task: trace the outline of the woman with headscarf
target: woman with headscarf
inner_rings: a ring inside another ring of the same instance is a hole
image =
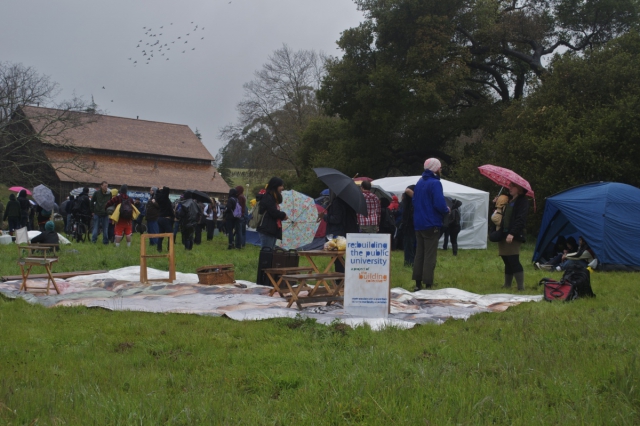
[[[284,188],[284,184],[283,180],[277,177],[272,177],[267,186],[266,191],[260,200],[258,213],[263,215],[262,219],[257,228],[261,241],[261,247],[274,248],[277,240],[282,238],[282,221],[287,219],[287,214],[281,210],[279,206],[283,201],[281,192]]]
[[[55,244],[56,251],[59,247],[59,237],[55,229],[55,224],[51,221],[47,221],[44,226],[44,231],[30,240],[31,244]]]
[[[504,283],[503,288],[510,288],[514,277],[517,284],[518,290],[524,290],[524,273],[523,268],[519,260],[520,249],[521,245],[525,240],[525,229],[529,207],[529,203],[526,194],[527,190],[515,184],[511,183],[509,186],[509,192],[512,197],[511,201],[506,206],[503,215],[502,227],[506,238],[498,243],[499,253],[505,266],[504,273]]]

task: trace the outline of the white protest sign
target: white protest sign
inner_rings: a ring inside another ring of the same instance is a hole
[[[388,318],[390,299],[390,272],[391,246],[389,234],[369,234],[359,233],[357,234],[347,234],[347,242],[345,262],[345,275],[344,306],[347,313],[356,316]]]

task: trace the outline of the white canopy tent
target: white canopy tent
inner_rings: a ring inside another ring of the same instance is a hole
[[[460,209],[461,217],[461,231],[458,237],[458,244],[461,249],[487,249],[487,233],[489,206],[489,193],[442,179],[441,179],[444,195],[462,202]],[[407,187],[417,183],[421,176],[405,176],[401,177],[391,177],[379,179],[372,182],[372,187],[381,189],[386,192],[398,196],[399,200]],[[442,238],[439,246],[442,247]]]

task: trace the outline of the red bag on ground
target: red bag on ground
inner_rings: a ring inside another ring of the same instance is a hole
[[[573,300],[577,298],[577,294],[574,286],[570,282],[563,280],[559,282],[549,278],[543,278],[538,284],[544,286],[544,299],[548,301],[560,300],[561,301],[569,301]]]

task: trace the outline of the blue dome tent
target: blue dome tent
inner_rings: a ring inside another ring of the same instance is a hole
[[[566,190],[546,199],[545,209],[532,261],[538,261],[547,245],[557,237],[577,234],[583,236],[598,258],[598,270],[630,270],[640,271],[640,189],[626,184],[605,182],[587,184]]]

